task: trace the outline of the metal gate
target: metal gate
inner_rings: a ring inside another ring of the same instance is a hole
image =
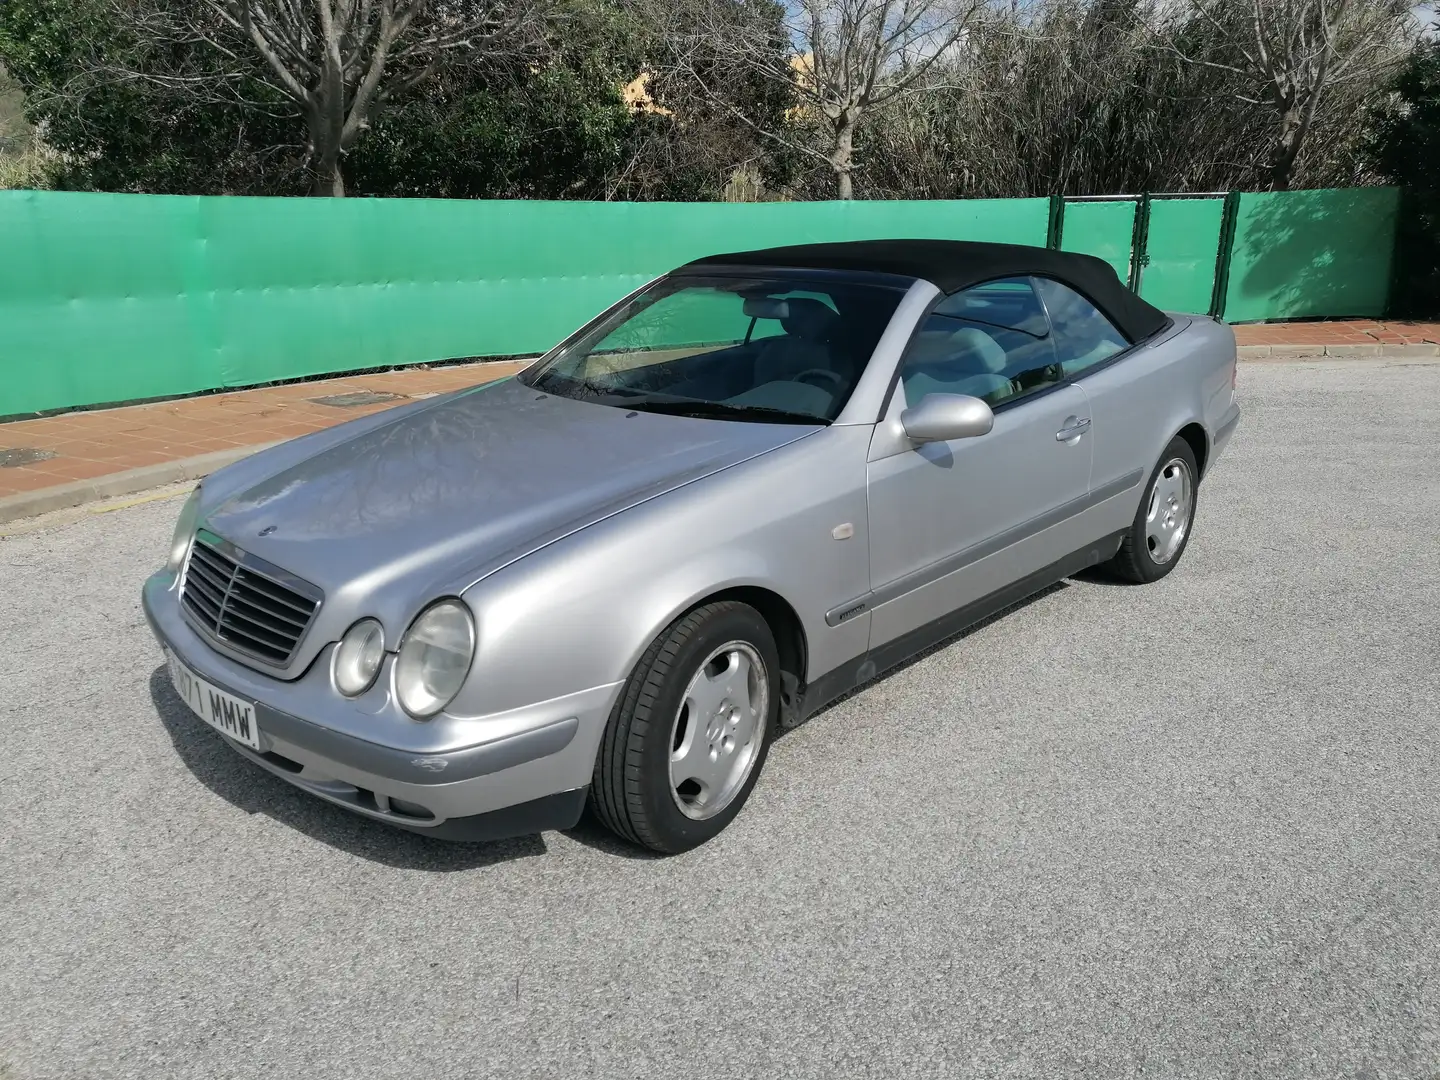
[[[1112,265],[1118,277],[1153,305],[1171,311],[1218,314],[1224,302],[1223,258],[1225,232],[1234,226],[1234,197],[1221,193],[1159,194],[1063,198],[1057,202],[1050,240],[1051,247],[1093,255]]]

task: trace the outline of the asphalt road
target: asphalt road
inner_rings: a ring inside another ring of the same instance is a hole
[[[189,1077],[954,1077],[1440,1077],[1440,553],[1440,364],[1340,362],[1242,367],[1243,426],[1202,492],[1196,533],[1181,568],[1160,584],[1135,589],[1082,580],[1057,589],[880,681],[781,739],[747,811],[715,844],[669,861],[635,857],[592,826],[499,845],[452,846],[385,830],[307,797],[238,758],[185,710],[169,686],[136,600],[140,581],[161,560],[178,504],[172,499],[28,531],[0,542],[0,1078]]]

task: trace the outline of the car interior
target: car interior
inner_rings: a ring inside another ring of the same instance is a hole
[[[724,332],[736,334],[745,326],[743,339],[732,344],[699,342],[675,347],[596,350],[581,359],[584,383],[601,391],[635,392],[833,419],[849,397],[893,311],[895,301],[881,291],[749,282],[732,287],[709,285],[722,299]],[[981,398],[992,406],[1066,379],[1126,346],[1112,326],[1083,298],[1053,282],[1021,277],[990,282],[947,296],[923,323],[903,360],[901,376],[906,402],[913,406],[930,393],[961,394]],[[661,340],[685,342],[697,324],[680,321],[691,329],[678,331],[659,323]],[[1040,299],[1041,290],[1054,294],[1053,312]]]
[[[742,294],[742,313],[749,326],[744,341],[610,374],[601,385],[811,415],[819,419],[833,418],[850,394],[893,309],[893,304],[868,305],[849,296],[794,295],[773,289]]]
[[[1020,278],[991,282],[948,296],[925,322],[901,369],[907,403],[914,405],[931,392],[978,396],[992,405],[1068,379],[1128,347],[1128,342],[1088,301],[1071,290],[1049,279]]]

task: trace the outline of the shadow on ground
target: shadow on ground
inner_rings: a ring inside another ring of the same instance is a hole
[[[547,852],[542,836],[535,835],[500,841],[469,843],[443,841],[414,834],[352,813],[289,785],[228,748],[221,737],[192,713],[175,692],[163,664],[151,674],[149,689],[156,711],[183,763],[207,789],[249,814],[261,813],[317,841],[356,856],[402,869],[442,872],[466,871]]]
[[[782,729],[776,737],[783,737],[787,732],[805,726],[835,707],[934,654],[964,639],[991,624],[1046,597],[1070,587],[1069,581],[1059,581],[1037,592],[962,630],[893,666],[880,672],[876,676],[824,706],[794,728]],[[1090,580],[1077,576],[1075,580]]]
[[[183,763],[207,789],[249,814],[261,813],[317,841],[356,856],[398,868],[434,872],[465,871],[544,853],[548,850],[540,834],[498,841],[469,843],[436,840],[368,819],[293,787],[229,749],[219,735],[198,719],[176,694],[163,664],[151,674],[149,689],[157,713]],[[1063,580],[1014,604],[885,671],[825,707],[806,720],[807,724],[839,704],[1017,610],[1071,586]],[[588,808],[579,823],[564,834],[582,844],[609,855],[640,860],[665,858],[625,842],[608,831]],[[1117,583],[1097,572],[1088,571],[1076,580],[1106,584]]]

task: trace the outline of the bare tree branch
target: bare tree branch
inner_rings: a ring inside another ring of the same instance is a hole
[[[769,139],[828,163],[835,177],[837,194],[843,199],[852,197],[856,132],[868,114],[903,95],[923,92],[929,71],[961,41],[982,5],[982,0],[793,0],[787,11],[782,30],[794,49],[770,48],[773,31],[764,21],[746,18],[745,7],[722,0],[698,0],[696,24],[681,31],[705,43],[706,49],[723,57],[722,69],[745,72],[783,87],[795,99],[802,115],[782,128],[758,125],[727,103],[727,87],[715,84],[693,67],[686,73],[711,99]],[[680,56],[693,55],[694,49],[679,49]]]
[[[544,17],[543,0],[195,0],[188,15],[177,5],[143,0],[138,9],[133,0],[114,0],[115,10],[154,42],[198,42],[241,64],[243,48],[252,51],[264,68],[234,77],[256,79],[293,103],[308,132],[306,149],[314,194],[344,195],[343,158],[391,98],[432,78],[448,57],[491,44]],[[187,86],[187,80],[137,71],[121,73],[126,77],[153,79],[175,88]],[[207,76],[196,76],[193,85],[198,94]]]
[[[1190,0],[1185,15],[1197,17],[1213,34],[1209,44],[1219,55],[1198,55],[1169,43],[1167,48],[1188,63],[1223,69],[1252,78],[1263,90],[1277,121],[1269,152],[1269,185],[1274,191],[1287,188],[1324,94],[1363,69],[1368,79],[1398,59],[1409,8],[1402,0],[1250,0],[1243,19],[1230,0]],[[1249,92],[1236,91],[1239,100],[1253,101]]]

